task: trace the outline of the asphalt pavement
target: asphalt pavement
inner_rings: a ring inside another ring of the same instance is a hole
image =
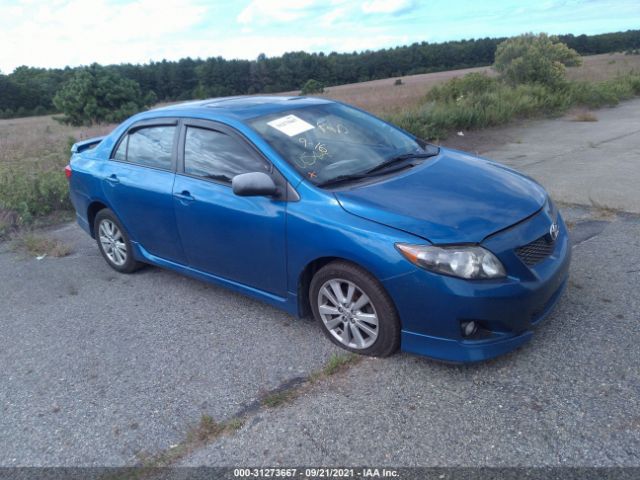
[[[131,275],[119,275],[104,262],[93,240],[72,224],[49,233],[71,245],[74,252],[70,257],[35,259],[11,252],[6,243],[0,255],[1,284],[0,315],[0,465],[74,465],[93,466],[134,464],[147,453],[154,453],[179,443],[204,414],[221,422],[252,403],[255,399],[293,378],[303,377],[322,367],[337,347],[326,341],[315,323],[299,320],[249,298],[151,266]]]
[[[185,460],[183,465],[300,465],[475,466],[639,466],[640,462],[640,335],[638,327],[640,268],[640,221],[636,219],[612,220],[601,233],[575,246],[570,286],[553,314],[537,328],[532,342],[514,352],[489,362],[467,366],[450,366],[403,353],[388,359],[369,359],[337,377],[320,384],[290,406],[256,415],[243,429],[200,450]]]
[[[571,114],[552,120],[535,120],[517,126],[499,129],[507,141],[496,146],[483,149],[483,156],[497,160],[533,177],[542,183],[555,198],[571,203],[616,209],[640,214],[640,100],[632,100],[611,108],[604,108],[591,112],[595,121],[576,121],[577,115]]]

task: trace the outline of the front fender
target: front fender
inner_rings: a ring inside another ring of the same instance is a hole
[[[318,259],[330,257],[342,259],[355,263],[370,272],[381,282],[390,278],[412,272],[417,268],[406,260],[395,248],[395,243],[400,242],[416,243],[424,241],[414,235],[361,218],[346,212],[333,195],[322,192],[314,192],[309,186],[300,188],[302,198],[301,202],[290,202],[287,207],[287,224],[288,288],[290,294],[299,295],[298,288],[300,279],[308,265]]]

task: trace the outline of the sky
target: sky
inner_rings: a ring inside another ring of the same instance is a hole
[[[592,34],[640,28],[640,0],[528,0],[250,0],[0,0],[0,72],[7,74],[18,66],[51,67],[77,66],[97,62],[102,64],[131,63],[215,56],[230,58],[255,59],[260,53],[276,56],[288,51],[326,52],[345,52],[380,49],[423,41],[437,42],[467,38],[510,36],[526,32]]]

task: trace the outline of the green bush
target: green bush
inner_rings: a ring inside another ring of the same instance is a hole
[[[609,80],[597,83],[581,82],[575,82],[571,84],[572,99],[574,104],[584,105],[593,108],[599,108],[605,106],[612,106],[616,105],[621,101],[629,99],[640,94],[640,74],[632,73]]]
[[[516,118],[526,118],[559,114],[574,106],[579,105],[595,108],[614,105],[621,101],[640,94],[640,74],[632,73],[599,83],[571,82],[550,86],[537,83],[512,85],[486,75],[474,73],[461,78],[457,78],[433,88],[427,95],[423,104],[416,108],[388,118],[393,123],[422,138],[429,139],[443,139],[450,131],[478,129],[505,124]]]
[[[40,116],[45,115],[48,113],[45,107],[38,105],[32,112],[34,116]]]
[[[25,168],[0,169],[0,209],[17,213],[17,224],[27,224],[37,217],[61,210],[67,210],[72,207],[69,199],[68,182],[62,169],[56,170],[41,170],[31,171]]]
[[[556,37],[541,33],[537,35],[529,33],[506,40],[498,45],[496,50],[494,67],[506,81],[512,84],[537,83],[553,86],[565,82],[566,66],[577,66],[581,64],[581,59],[578,53],[563,43]]]
[[[489,77],[488,75],[479,73],[471,73],[461,77],[455,78],[443,84],[433,87],[426,96],[427,100],[432,101],[439,101],[443,102],[450,101],[458,101],[471,94],[487,93],[495,91],[500,88],[500,84],[497,79]]]
[[[313,79],[309,79],[304,85],[301,90],[301,94],[304,95],[324,93],[324,85],[318,81]]]
[[[76,140],[70,136],[62,147],[51,152],[39,161],[12,162],[11,164],[0,164],[0,237],[19,226],[27,225],[39,220],[39,217],[71,211],[72,207],[69,197],[68,182],[64,172],[64,167],[67,163],[69,156],[69,148]]]

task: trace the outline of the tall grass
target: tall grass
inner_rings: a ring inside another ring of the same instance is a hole
[[[592,108],[615,105],[621,101],[640,95],[640,74],[633,72],[605,81],[596,83],[583,81],[568,82],[556,87],[552,87],[538,84],[523,84],[511,86],[498,79],[479,73],[472,73],[461,78],[455,78],[430,90],[422,104],[413,109],[388,117],[390,121],[422,138],[431,139],[444,138],[450,132],[456,130],[470,130],[505,124],[517,118],[528,118],[560,114],[574,106],[586,106]]]
[[[37,218],[56,212],[66,211],[72,208],[69,198],[68,182],[65,176],[64,169],[69,157],[69,148],[74,140],[70,138],[62,151],[53,153],[38,161],[0,163],[0,239],[14,228],[30,224]]]
[[[0,209],[9,210],[18,214],[18,223],[29,223],[34,217],[45,215],[58,210],[70,209],[68,185],[62,168],[57,169],[31,164],[29,169],[16,167],[10,168],[1,168],[0,173]]]

